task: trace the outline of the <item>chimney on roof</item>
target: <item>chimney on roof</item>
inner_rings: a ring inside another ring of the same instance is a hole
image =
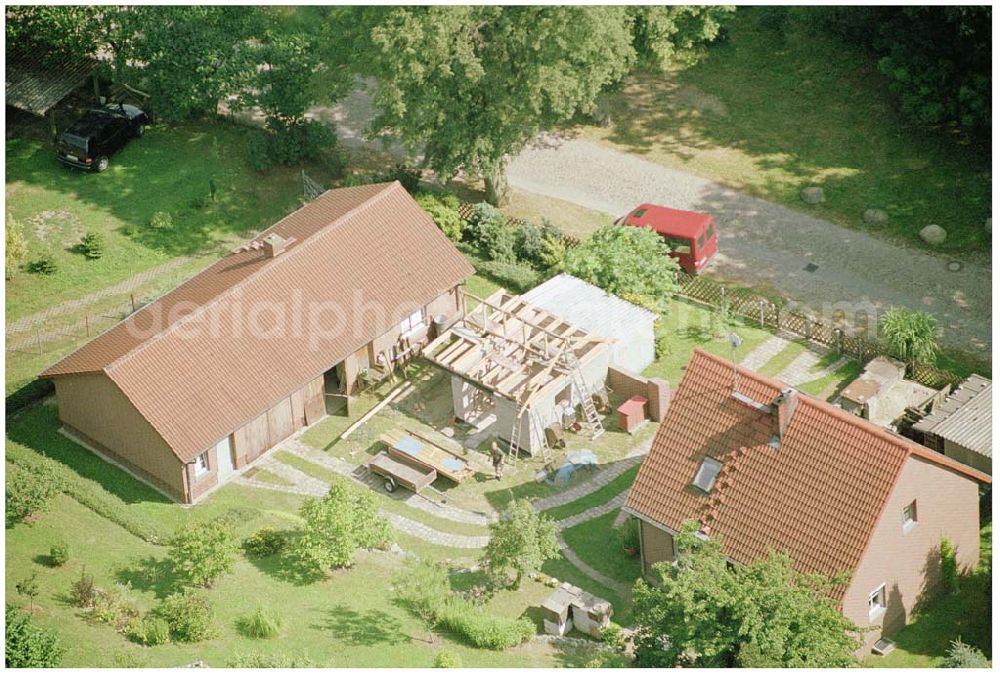
[[[782,390],[779,395],[775,398],[771,405],[774,412],[776,425],[777,429],[776,434],[779,440],[783,438],[791,421],[798,403],[798,394],[796,390],[790,387]]]
[[[291,240],[283,238],[276,233],[272,233],[262,239],[264,252],[266,258],[273,258],[284,252]]]

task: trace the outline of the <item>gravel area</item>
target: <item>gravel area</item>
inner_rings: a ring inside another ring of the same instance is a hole
[[[947,344],[988,355],[991,345],[991,267],[988,261],[965,258],[958,272],[947,269],[952,257],[939,256],[899,245],[813,217],[803,212],[749,196],[691,174],[667,168],[590,141],[543,135],[511,163],[509,177],[513,188],[560,199],[618,217],[644,201],[713,213],[719,226],[720,251],[710,266],[709,273],[746,285],[772,287],[821,317],[840,309],[850,317],[866,310],[880,311],[895,306],[926,309],[937,317]],[[811,263],[819,267],[811,273],[804,268]]]

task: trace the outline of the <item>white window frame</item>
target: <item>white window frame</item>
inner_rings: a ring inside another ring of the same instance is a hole
[[[886,609],[886,597],[885,582],[868,594],[868,600],[869,620],[873,621],[882,615]],[[873,606],[873,601],[877,602]]]
[[[196,457],[194,464],[194,473],[195,477],[203,476],[209,472],[209,465],[207,452],[204,452]]]
[[[918,513],[916,500],[913,500],[904,507],[903,514],[903,522],[902,527],[904,533],[907,533],[915,527],[918,523]]]
[[[426,327],[423,309],[421,308],[412,313],[400,322],[401,335],[407,335],[425,327]]]

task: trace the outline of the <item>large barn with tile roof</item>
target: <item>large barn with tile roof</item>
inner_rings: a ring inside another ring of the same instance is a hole
[[[398,182],[330,190],[278,222],[260,235],[46,370],[41,376],[53,379],[64,432],[181,502],[192,503],[298,429],[326,415],[328,406],[351,394],[360,371],[385,374],[427,342],[434,317],[456,320],[462,300],[457,288],[475,271]]]

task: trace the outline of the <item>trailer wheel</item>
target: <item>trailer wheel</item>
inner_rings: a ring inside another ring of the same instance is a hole
[[[384,487],[387,492],[391,493],[395,491],[397,486],[396,482],[392,477],[387,477],[384,482]]]

